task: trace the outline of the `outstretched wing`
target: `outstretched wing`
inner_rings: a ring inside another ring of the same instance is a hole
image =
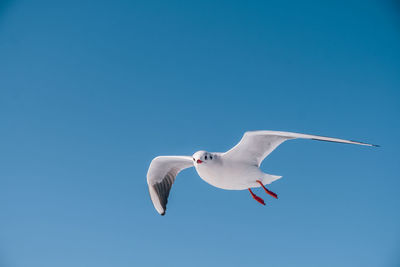
[[[231,159],[241,161],[259,166],[265,157],[269,155],[273,150],[286,140],[295,139],[299,138],[341,143],[354,144],[369,146],[378,146],[370,144],[355,141],[339,139],[335,138],[312,135],[288,132],[272,131],[250,131],[245,133],[241,140],[235,147],[224,153],[224,156]]]
[[[154,206],[158,213],[164,215],[166,210],[166,206],[168,201],[168,197],[172,186],[178,173],[182,170],[193,166],[193,162],[191,157],[187,156],[160,156],[153,159],[149,167],[147,175],[147,181],[149,189],[150,196]]]

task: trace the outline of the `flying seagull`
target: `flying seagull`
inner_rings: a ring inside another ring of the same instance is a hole
[[[194,166],[198,174],[202,179],[211,185],[226,190],[248,190],[253,198],[262,205],[265,205],[264,200],[252,192],[251,188],[262,187],[266,193],[275,198],[278,198],[276,194],[265,187],[265,185],[269,184],[283,177],[265,173],[259,168],[263,160],[275,149],[286,140],[295,139],[308,139],[332,142],[363,145],[366,146],[378,146],[371,144],[348,140],[312,135],[289,132],[273,131],[247,131],[238,144],[228,151],[223,153],[217,152],[198,151],[191,156],[159,156],[153,159],[149,167],[147,175],[147,180],[150,196],[155,208],[159,214],[164,215],[165,213],[169,194],[172,186],[178,173],[184,169]]]

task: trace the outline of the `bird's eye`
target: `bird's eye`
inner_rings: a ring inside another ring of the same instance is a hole
[[[211,154],[210,157],[211,161],[213,158]]]
[[[195,161],[195,158],[193,158],[193,161]]]
[[[207,154],[205,157],[205,160],[207,160]]]

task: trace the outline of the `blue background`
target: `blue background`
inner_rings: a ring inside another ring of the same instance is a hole
[[[400,263],[399,126],[400,104],[400,11],[394,1],[47,1],[0,1],[0,267],[136,266],[396,266]],[[246,130],[283,130],[359,140],[383,145],[376,148],[302,140],[287,141],[269,156],[262,166],[266,172],[284,176],[269,187],[281,197],[276,201],[259,189],[254,191],[268,202],[266,208],[253,200],[247,191],[226,191],[211,187],[199,178],[193,168],[182,172],[173,187],[166,216],[160,217],[153,207],[147,192],[146,174],[149,163],[156,155],[192,155],[196,150],[225,151],[237,143]]]

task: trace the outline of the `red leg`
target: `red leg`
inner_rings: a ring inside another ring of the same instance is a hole
[[[253,198],[254,199],[258,202],[263,205],[265,205],[265,204],[264,200],[253,193],[249,187],[248,189],[251,194]]]
[[[257,180],[258,183],[262,186],[266,193],[277,199],[278,199],[278,198],[277,194],[273,192],[268,190],[262,183],[260,180]]]

